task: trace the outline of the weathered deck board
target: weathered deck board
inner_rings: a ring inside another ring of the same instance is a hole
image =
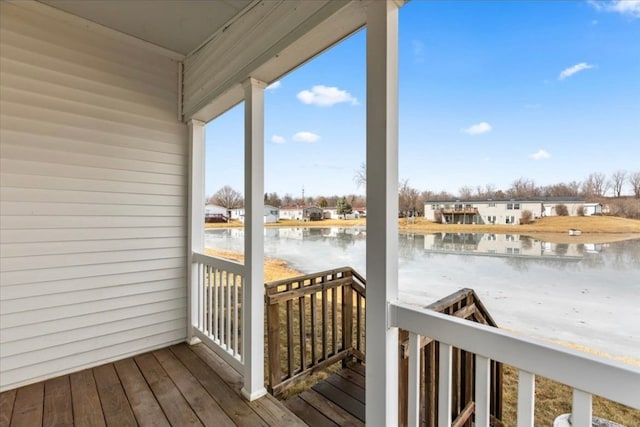
[[[84,370],[70,375],[71,390],[74,420],[75,425],[85,425],[90,426],[105,427],[104,416],[96,386],[92,370]]]
[[[365,422],[365,386],[364,366],[356,364],[348,368],[343,369],[298,395],[286,402],[287,406],[299,417],[310,425],[333,425],[337,424],[341,426],[363,426]],[[326,424],[325,419],[330,421],[330,424]]]
[[[11,390],[4,393],[0,394],[0,427],[9,427],[13,411],[16,394],[16,390]]]
[[[95,379],[103,410],[106,423],[108,427],[137,427],[137,423],[113,364],[108,364],[93,369]]]
[[[43,425],[61,427],[73,427],[73,418],[71,392],[71,388],[69,376],[65,376],[52,379],[45,382]]]
[[[0,427],[19,426],[136,426],[180,427],[189,425],[210,426],[288,426],[301,427],[307,425],[280,402],[269,395],[249,403],[241,397],[242,377],[214,353],[201,344],[191,347],[181,343],[168,349],[160,350],[16,389],[0,393]]]
[[[42,424],[44,395],[44,383],[37,383],[18,389],[15,400],[11,422],[10,426],[38,426]]]
[[[339,425],[332,421],[326,416],[311,405],[306,402],[300,397],[296,396],[286,402],[287,407],[291,410],[310,426],[317,427],[336,427]]]
[[[163,412],[160,406],[133,359],[125,359],[114,363],[116,370],[121,381],[136,419],[140,427],[169,427],[170,425]]]

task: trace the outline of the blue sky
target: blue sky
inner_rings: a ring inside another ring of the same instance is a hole
[[[506,190],[516,178],[527,177],[541,185],[582,180],[594,171],[608,175],[617,170],[640,171],[640,1],[413,1],[401,8],[399,52],[400,150],[400,177],[419,190],[458,192],[459,187],[490,184]],[[360,32],[276,82],[265,92],[265,191],[299,196],[304,186],[306,196],[364,193],[353,181],[354,173],[365,160],[365,31]],[[242,104],[207,125],[207,196],[226,184],[243,191],[243,108]]]

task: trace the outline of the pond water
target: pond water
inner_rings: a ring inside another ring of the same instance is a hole
[[[427,305],[462,288],[473,288],[500,326],[534,336],[574,343],[614,355],[640,360],[640,238],[611,243],[552,243],[514,234],[486,234],[442,233],[431,234],[401,233],[399,237],[399,277],[400,299],[413,304]],[[366,276],[366,232],[364,228],[301,228],[269,228],[265,230],[265,253],[267,257],[285,260],[293,268],[306,274],[343,266],[350,266]],[[243,229],[213,229],[206,231],[205,247],[243,252]]]

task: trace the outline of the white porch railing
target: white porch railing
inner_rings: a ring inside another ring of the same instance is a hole
[[[197,300],[192,308],[196,315],[196,321],[193,326],[193,334],[224,359],[239,372],[243,372],[244,361],[242,348],[243,300],[242,287],[245,275],[245,266],[238,263],[213,257],[198,253],[194,253],[192,258],[194,267],[193,285],[197,290]]]
[[[428,337],[440,342],[440,359],[438,389],[438,427],[451,427],[451,364],[452,346],[476,354],[475,391],[475,427],[489,427],[489,362],[495,360],[516,367],[519,371],[517,418],[517,427],[534,427],[534,375],[540,375],[567,385],[573,388],[573,402],[572,413],[574,426],[592,427],[592,395],[596,395],[640,410],[640,368],[604,359],[502,330],[467,321],[451,316],[395,302],[390,304],[390,320],[392,325],[410,331],[409,370],[409,411],[408,416],[409,426],[417,426],[419,422],[419,364],[420,336]]]

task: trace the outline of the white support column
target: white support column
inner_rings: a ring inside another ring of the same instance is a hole
[[[264,193],[264,90],[266,84],[250,77],[244,84],[245,96],[245,161],[244,165],[245,187],[245,222],[244,226],[245,276],[243,286],[243,317],[242,328],[243,344],[242,349],[244,368],[244,385],[242,389],[243,396],[250,401],[267,394],[264,385],[264,275],[263,271],[264,261]]]
[[[388,302],[397,299],[398,293],[398,4],[390,0],[369,2],[367,6],[367,125],[367,229],[366,256],[367,286],[366,329],[367,333],[366,348],[367,359],[366,368],[366,421],[370,425],[398,426],[398,329],[392,325],[389,318]]]
[[[194,344],[201,340],[193,336],[193,326],[198,322],[198,288],[196,284],[198,277],[198,271],[197,266],[193,265],[192,258],[193,252],[203,253],[204,248],[205,194],[205,123],[197,120],[188,121],[189,149],[188,217],[188,232],[187,277],[189,301],[188,305],[187,342]]]

